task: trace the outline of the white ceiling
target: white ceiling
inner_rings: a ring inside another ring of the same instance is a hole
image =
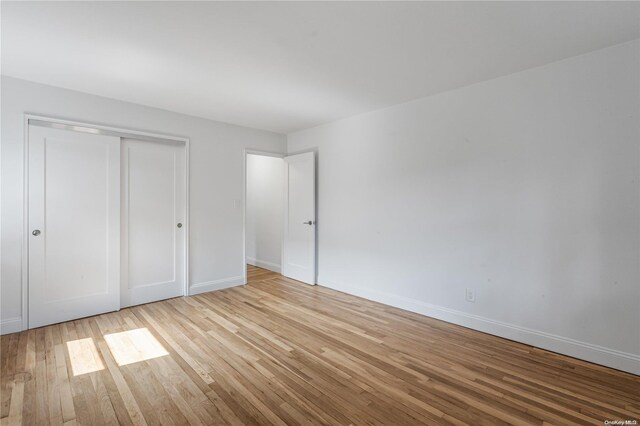
[[[285,133],[497,77],[640,37],[640,3],[636,2],[468,2],[71,2],[2,2],[2,74],[235,124]]]

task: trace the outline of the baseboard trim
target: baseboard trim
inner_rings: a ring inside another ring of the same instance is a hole
[[[241,276],[235,276],[237,277],[232,277],[216,280],[194,284],[190,286],[189,293],[190,295],[194,295],[212,291],[220,290],[244,284],[244,278]]]
[[[22,331],[22,317],[7,318],[9,319],[0,320],[0,335],[10,334]]]
[[[254,266],[270,270],[274,272],[281,273],[281,265],[253,258],[247,258],[247,263]]]
[[[634,374],[640,376],[640,356],[580,341],[479,316],[380,291],[349,285],[345,285],[323,280],[319,277],[319,285],[381,303],[490,334],[573,357]]]

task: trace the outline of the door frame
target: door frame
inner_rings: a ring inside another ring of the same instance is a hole
[[[37,114],[25,113],[23,117],[23,227],[22,254],[21,294],[22,304],[22,331],[28,330],[29,306],[29,264],[28,260],[29,250],[29,194],[28,190],[29,180],[29,125],[35,125],[92,134],[101,134],[115,136],[122,138],[131,138],[146,141],[168,141],[184,143],[185,147],[186,189],[185,200],[185,256],[184,297],[189,295],[189,232],[190,227],[189,212],[189,204],[190,166],[189,155],[190,139],[186,137],[175,136],[111,126],[100,125],[92,123],[81,122]]]
[[[243,197],[242,201],[243,205],[242,207],[243,211],[243,236],[242,247],[243,273],[242,277],[243,285],[247,285],[247,274],[246,251],[246,215],[247,193],[247,161],[248,155],[258,155],[283,159],[287,154],[275,152],[259,150],[248,148],[243,148]],[[284,246],[281,242],[281,271],[282,269],[282,265]],[[281,241],[283,243],[284,233],[284,227],[281,233]],[[284,216],[282,220],[284,223]]]

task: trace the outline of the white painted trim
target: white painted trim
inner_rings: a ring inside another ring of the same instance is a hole
[[[29,219],[29,182],[28,178],[29,170],[28,166],[29,162],[28,142],[29,140],[29,117],[26,113],[24,116],[24,125],[23,134],[24,138],[23,149],[23,232],[21,265],[22,263],[21,286],[22,307],[21,311],[22,325],[22,330],[28,330],[28,315],[29,311],[28,306],[28,263]]]
[[[185,244],[184,249],[185,253],[184,286],[184,291],[183,293],[185,297],[190,295],[189,273],[190,257],[189,259],[190,236],[190,139],[186,137],[185,144],[185,171],[186,175],[185,186],[185,219],[184,223],[185,233]]]
[[[377,290],[320,280],[320,285],[336,290],[388,305],[490,334],[598,364],[628,372],[633,374],[640,375],[640,355],[627,353],[581,341],[503,322],[443,307]]]
[[[80,122],[58,118],[26,113],[24,114],[23,147],[23,220],[22,265],[21,287],[22,305],[21,330],[28,330],[28,237],[29,233],[28,208],[29,197],[28,186],[29,167],[28,162],[29,123],[30,119],[73,126],[77,126],[122,133],[132,137],[154,138],[185,143],[186,179],[186,208],[184,225],[185,229],[185,263],[184,296],[190,295],[189,277],[190,213],[189,215],[190,193],[190,138],[160,134],[117,127]]]
[[[232,277],[216,280],[195,284],[190,287],[190,295],[194,295],[228,288],[243,285],[244,283],[244,276],[235,276],[237,277]]]
[[[22,331],[23,317],[15,317],[6,319],[0,321],[0,335],[10,334]]]
[[[279,273],[281,272],[281,265],[253,258],[251,258],[247,257],[246,260],[247,264],[266,269]]]
[[[246,148],[244,150],[245,154],[245,158],[248,154],[256,155],[272,157],[280,158],[284,158],[286,154],[282,153],[258,150]]]
[[[242,284],[246,285],[247,281],[247,271],[246,264],[249,262],[246,254],[246,215],[247,193],[247,158],[248,154],[267,156],[271,157],[284,158],[286,154],[274,152],[257,150],[248,148],[243,148],[243,196],[242,200],[243,204],[243,238],[242,242],[243,252],[243,269]],[[285,235],[281,234],[281,262],[282,260],[282,248]]]
[[[185,143],[189,140],[188,138],[170,135],[167,135],[144,131],[134,130],[124,128],[75,121],[26,113],[25,116],[27,124],[29,120],[35,120],[70,126],[75,126],[111,132],[122,133],[117,137],[134,138],[137,136],[144,138],[151,138],[181,142]]]

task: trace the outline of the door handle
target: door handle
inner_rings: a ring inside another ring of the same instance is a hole
[[[179,228],[181,228],[183,226],[182,223],[178,223],[177,226]]]
[[[310,225],[312,225],[316,223],[313,221],[306,221],[308,222],[303,222],[303,224]]]
[[[39,236],[41,232],[39,229],[36,229],[32,231],[32,235],[35,236]]]

